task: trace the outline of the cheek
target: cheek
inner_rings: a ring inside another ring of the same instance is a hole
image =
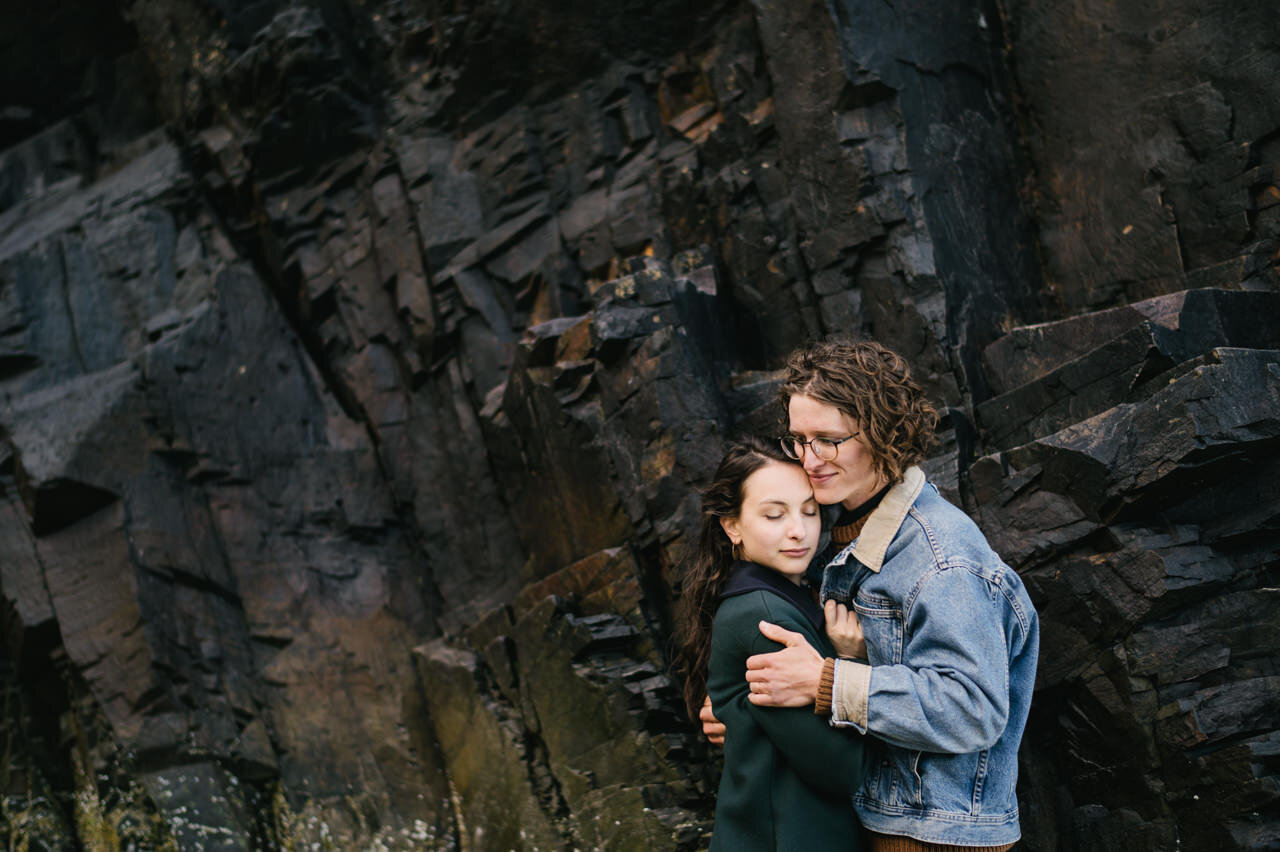
[[[749,545],[756,544],[768,540],[770,531],[766,525],[755,523],[744,524],[742,528],[742,533],[744,544]]]

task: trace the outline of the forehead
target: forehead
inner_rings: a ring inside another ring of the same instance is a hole
[[[797,394],[791,397],[788,404],[789,427],[792,432],[805,435],[850,432],[856,431],[852,418],[833,405],[825,403],[808,396]]]
[[[812,497],[812,488],[808,478],[803,469],[798,465],[774,461],[770,461],[750,475],[744,483],[744,502],[748,503],[778,500],[786,502],[804,502]]]

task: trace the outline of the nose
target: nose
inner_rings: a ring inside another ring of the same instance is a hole
[[[802,446],[802,466],[807,471],[814,471],[821,467],[824,463],[810,445],[806,444]]]
[[[804,519],[798,514],[791,514],[786,532],[787,537],[793,540],[799,541],[803,539],[805,535]]]

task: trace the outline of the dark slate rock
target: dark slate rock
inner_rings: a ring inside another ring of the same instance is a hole
[[[1252,293],[1212,290],[1188,292],[1160,300],[1162,307],[1180,306],[1179,312],[1157,321],[1143,321],[1093,350],[977,407],[976,413],[988,441],[994,446],[1013,447],[1093,416],[1121,403],[1139,400],[1175,379],[1182,363],[1211,349],[1229,346],[1272,349],[1280,347],[1280,328],[1270,318],[1280,315],[1280,296],[1272,293]]]
[[[630,307],[623,305],[611,305],[602,308],[594,314],[592,325],[593,338],[599,347],[611,342],[621,342],[648,335],[662,323],[663,317],[657,310],[644,307]]]
[[[1007,452],[978,460],[969,472],[979,520],[998,552],[1020,569],[1039,608],[1043,627],[1039,714],[1052,714],[1053,736],[1039,734],[1033,720],[1029,749],[1041,759],[1065,760],[1063,781],[1078,804],[1073,832],[1086,843],[1155,843],[1175,825],[1206,838],[1239,832],[1272,778],[1219,744],[1273,727],[1260,699],[1275,671],[1254,649],[1274,647],[1274,626],[1266,608],[1265,569],[1280,553],[1280,503],[1272,486],[1277,394],[1276,350],[1219,348],[1164,374],[1146,399],[1121,405]],[[1161,327],[1194,349],[1200,328],[1222,328],[1212,310],[1207,322],[1167,322]],[[1193,820],[1169,806],[1171,788],[1175,801],[1215,800],[1221,810],[1214,817],[1198,810]],[[1150,818],[1094,803],[1116,801],[1100,790],[1120,790]],[[1120,336],[1149,335],[1145,322]],[[1216,777],[1212,784],[1188,783],[1187,778]]]
[[[593,18],[567,6],[481,2],[462,14],[424,15],[410,3],[220,3],[207,15],[166,0],[83,14],[60,2],[14,21],[0,57],[0,303],[0,548],[6,649],[17,661],[0,673],[13,738],[4,776],[54,803],[84,793],[58,729],[81,731],[99,802],[142,803],[115,823],[123,846],[162,848],[181,818],[242,846],[704,848],[718,763],[680,714],[663,662],[675,597],[698,522],[698,494],[734,431],[777,432],[776,369],[793,346],[826,336],[881,339],[902,350],[944,417],[929,475],[970,507],[1037,596],[1046,650],[1019,789],[1027,848],[1266,848],[1276,842],[1273,589],[1280,536],[1274,357],[1280,201],[1272,33],[1265,10],[1177,2],[1160,10],[1035,6],[912,8],[872,2],[603,6]],[[0,844],[88,846],[67,812],[44,837],[0,826]],[[195,766],[183,796],[163,800],[141,778]],[[251,789],[242,806],[220,799],[236,783]]]
[[[17,622],[9,627],[14,634],[21,635],[27,631],[54,623],[55,616],[38,559],[34,536],[25,523],[26,508],[17,500],[16,489],[11,490],[12,480],[7,478],[4,498],[0,507],[0,586]]]
[[[514,522],[528,551],[537,555],[541,575],[606,547],[616,545],[626,538],[627,522],[618,498],[609,486],[607,458],[594,434],[599,422],[589,403],[579,402],[568,410],[562,409],[544,367],[525,370],[516,365],[502,395],[502,416],[486,423],[486,439],[500,482],[506,483],[504,498],[514,510]]]
[[[397,148],[400,166],[417,214],[418,234],[425,261],[429,269],[440,269],[468,243],[480,236],[484,229],[484,216],[475,175],[460,169],[451,161],[453,142],[433,135],[424,134],[400,137]]]
[[[725,398],[734,421],[742,433],[769,436],[785,431],[781,423],[782,410],[779,404],[778,392],[782,382],[782,371],[769,372],[743,372],[735,374],[731,385]]]
[[[1218,349],[1142,403],[1121,406],[1008,453],[1008,458],[1017,469],[1027,470],[1034,464],[1045,464],[1045,473],[1056,483],[1073,483],[1072,491],[1085,499],[1090,514],[1098,518],[1116,511],[1121,503],[1128,503],[1160,482],[1165,488],[1176,487],[1207,465],[1226,458],[1228,452],[1256,450],[1265,454],[1267,442],[1276,437],[1277,375],[1277,351]]]
[[[596,304],[602,305],[610,301],[634,302],[641,306],[654,307],[670,302],[676,283],[665,264],[648,264],[628,275],[612,280],[601,285],[592,296]]]
[[[1217,596],[1202,595],[1173,615],[1147,625],[1132,634],[1126,641],[1135,675],[1148,678],[1163,686],[1192,682],[1231,669],[1249,677],[1264,675],[1270,667],[1256,654],[1277,645],[1280,618],[1274,605],[1275,592],[1264,589],[1228,593]]]
[[[422,681],[433,686],[423,692],[443,749],[445,765],[459,798],[463,817],[468,832],[479,831],[478,840],[494,837],[499,845],[518,846],[524,838],[553,847],[563,841],[543,808],[537,788],[531,783],[527,752],[514,725],[492,711],[492,699],[484,689],[474,654],[438,640],[415,650],[415,659]]]
[[[1128,330],[1112,340],[1031,382],[980,404],[975,411],[979,424],[993,447],[1014,447],[1104,412],[1118,404],[1142,398],[1144,385],[1179,362],[1175,358],[1182,353],[1170,353],[1170,337],[1161,327],[1145,322]]]
[[[211,850],[239,850],[252,845],[253,817],[243,796],[232,777],[212,763],[194,763],[157,771],[144,775],[143,782],[152,796],[163,809],[177,817],[171,823],[175,839],[181,844]]]
[[[586,627],[590,635],[590,642],[583,650],[588,653],[596,653],[621,647],[625,648],[637,635],[637,631],[621,617],[610,613],[602,613],[596,615],[579,618],[569,617],[569,623],[574,626]]]
[[[1250,220],[1250,193],[1242,192],[1238,178],[1252,161],[1272,167],[1277,154],[1262,138],[1280,119],[1276,104],[1259,98],[1258,82],[1271,76],[1265,66],[1275,25],[1260,8],[1245,12],[1180,3],[1166,9],[1160,25],[1132,27],[1128,11],[1117,6],[1095,13],[1020,4],[1008,10],[1007,31],[1013,34],[1011,74],[1037,130],[1027,136],[1029,154],[1050,213],[1040,225],[1045,280],[1059,283],[1064,316],[1183,289],[1196,272],[1254,254],[1276,231],[1264,218]],[[1213,20],[1212,33],[1188,40],[1166,37],[1195,22]],[[1203,72],[1204,67],[1226,68],[1228,53],[1252,57],[1242,74]],[[1096,128],[1104,127],[1113,144],[1098,146]],[[1248,276],[1237,269],[1223,285],[1235,286]],[[1145,95],[1137,109],[1128,95],[1140,87]]]
[[[1276,294],[1268,292],[1245,292],[1208,289],[1178,292],[1117,308],[1036,326],[1020,328],[991,344],[983,353],[984,370],[995,393],[1002,394],[1063,369],[1067,365],[1125,337],[1132,328],[1148,323],[1152,334],[1159,334],[1167,356],[1178,363],[1220,345],[1267,349],[1280,347],[1273,318],[1280,310]]]
[[[901,9],[853,0],[837,4],[833,9],[845,62],[858,71],[850,75],[849,107],[888,100],[901,118],[901,143],[919,193],[912,218],[930,223],[925,229],[912,229],[913,241],[922,244],[928,265],[906,264],[910,276],[935,275],[947,302],[947,338],[959,357],[965,383],[979,400],[986,396],[978,360],[982,348],[996,337],[990,330],[1008,315],[1021,324],[1046,318],[1046,307],[1037,285],[1026,285],[1041,278],[1031,251],[1033,223],[1018,195],[1018,133],[1003,110],[1011,95],[999,59],[998,22],[974,7],[956,6],[937,13],[919,8]],[[1008,211],[999,221],[988,214],[995,210]]]

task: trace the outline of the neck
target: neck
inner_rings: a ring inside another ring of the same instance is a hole
[[[855,510],[877,495],[888,483],[887,478],[881,477],[877,479],[876,483],[865,490],[861,490],[843,500],[840,505],[846,510]]]

